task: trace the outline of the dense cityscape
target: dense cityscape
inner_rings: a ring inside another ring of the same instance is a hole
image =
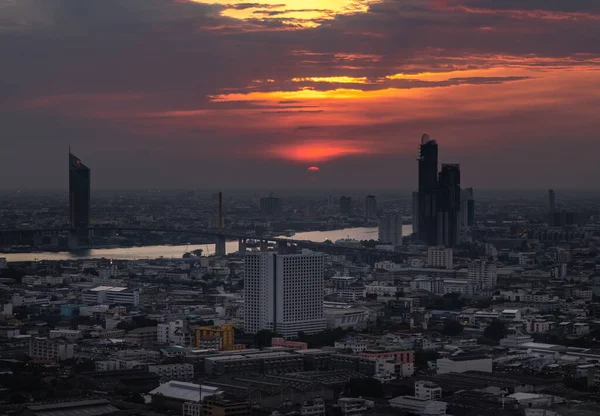
[[[416,192],[347,192],[339,195],[325,192],[199,191],[93,192],[92,171],[75,155],[69,154],[69,193],[4,192],[0,220],[0,277],[3,309],[0,336],[1,414],[34,415],[282,415],[480,415],[597,414],[600,410],[600,300],[599,253],[600,201],[592,194],[555,191],[497,192],[461,188],[460,164],[439,164],[437,142],[424,134],[420,146]]]
[[[0,416],[600,416],[600,116],[600,0],[0,0]]]

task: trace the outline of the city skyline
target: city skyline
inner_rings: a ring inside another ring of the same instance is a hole
[[[445,149],[439,159],[460,162],[466,187],[497,189],[596,189],[587,178],[600,174],[595,155],[600,151],[597,86],[600,81],[600,50],[596,40],[600,34],[600,3],[592,1],[492,0],[391,0],[369,1],[337,0],[262,0],[251,3],[219,0],[169,1],[158,0],[90,1],[83,6],[69,0],[22,0],[1,5],[0,50],[5,58],[0,93],[0,122],[3,127],[0,157],[0,189],[60,189],[65,179],[61,151],[69,145],[94,169],[94,189],[185,188],[248,188],[333,189],[337,188],[414,189],[417,178],[414,166],[416,139],[426,131]]]

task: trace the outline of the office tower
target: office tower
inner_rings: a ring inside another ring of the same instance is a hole
[[[402,244],[402,218],[400,214],[395,212],[386,212],[379,220],[379,242],[383,244],[390,244],[396,246]]]
[[[475,208],[474,193],[473,188],[468,188],[461,191],[461,205],[460,209],[461,215],[461,227],[472,227],[475,222],[475,214],[474,210]]]
[[[351,197],[342,196],[339,201],[340,205],[340,213],[344,215],[352,215],[353,211],[352,201]]]
[[[420,155],[418,161],[419,176],[418,181],[419,192],[418,209],[419,211],[418,222],[419,239],[429,245],[437,245],[437,229],[436,225],[437,217],[437,204],[438,172],[438,146],[436,141],[431,139],[426,133],[421,138]]]
[[[412,233],[418,235],[419,235],[419,192],[413,192],[412,197]]]
[[[442,246],[433,246],[428,248],[428,267],[433,268],[447,269],[449,270],[453,269],[453,249]]]
[[[555,191],[551,189],[549,190],[548,191],[548,197],[549,209],[549,213],[553,214],[556,210],[556,200]]]
[[[323,306],[324,294],[324,258],[322,253],[316,253],[304,249],[301,254],[281,255],[269,252],[247,254],[245,258],[244,291],[245,298],[244,313],[244,329],[246,333],[256,333],[262,330],[269,330],[277,333],[286,338],[294,338],[301,332],[308,334],[316,333],[326,329]]]
[[[281,199],[271,195],[268,197],[264,197],[260,199],[260,208],[262,216],[271,217],[278,217],[282,215],[282,204]]]
[[[453,247],[460,243],[460,226],[461,222],[460,213],[461,196],[460,183],[460,166],[457,164],[443,164],[439,177],[437,204],[437,240],[439,244],[448,247]]]
[[[374,219],[377,217],[377,204],[375,196],[371,195],[370,195],[366,197],[365,202],[365,217],[367,220]]]
[[[71,229],[84,229],[89,227],[90,207],[90,182],[91,176],[90,169],[84,165],[78,157],[69,152],[69,190],[70,212],[70,223]]]
[[[482,290],[486,290],[495,288],[497,281],[497,268],[496,263],[482,260],[475,260],[468,265],[468,279],[475,292]]]
[[[330,212],[334,211],[334,199],[332,195],[329,195],[328,197],[328,201],[327,208]]]

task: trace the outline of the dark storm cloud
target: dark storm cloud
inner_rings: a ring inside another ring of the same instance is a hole
[[[387,0],[371,5],[369,12],[336,17],[313,29],[288,30],[306,19],[252,19],[244,21],[219,16],[224,7],[243,10],[256,8],[268,15],[288,6],[251,3],[223,6],[168,0],[21,0],[0,7],[0,52],[2,59],[0,86],[0,120],[3,150],[0,155],[0,186],[57,187],[62,183],[64,150],[69,143],[80,149],[94,169],[96,181],[103,187],[118,186],[126,176],[131,187],[156,182],[164,185],[194,176],[189,166],[218,167],[216,160],[232,158],[231,149],[249,149],[282,141],[280,132],[244,129],[245,118],[234,119],[234,112],[243,110],[294,115],[331,113],[296,100],[280,100],[270,106],[246,101],[214,103],[209,97],[234,92],[290,91],[305,85],[322,92],[331,88],[356,88],[366,92],[386,88],[406,89],[505,84],[528,80],[528,76],[454,77],[445,81],[387,80],[381,84],[290,83],[293,77],[355,76],[378,80],[397,73],[442,72],[457,68],[472,69],[492,67],[511,56],[510,65],[532,67],[587,66],[600,56],[600,25],[598,20],[582,18],[561,20],[503,13],[514,10],[598,14],[600,2],[593,0],[496,0]],[[369,135],[389,140],[405,131],[407,140],[428,126],[439,126],[438,132],[489,127],[496,119],[455,118],[463,124],[453,126],[451,121],[420,120],[413,125],[402,123],[379,123],[351,130],[317,127],[332,137],[348,135],[348,140]],[[233,132],[207,127],[158,132],[143,123],[148,120],[171,118],[168,112],[193,111],[222,111],[221,118],[241,128]],[[263,162],[244,161],[222,178],[226,183],[240,177],[238,168],[257,169],[257,178],[285,177],[266,173]],[[24,176],[15,175],[24,162],[24,154],[34,168]],[[465,12],[455,9],[460,6],[484,11]],[[258,84],[253,81],[270,79],[275,82]],[[164,173],[158,172],[156,166],[164,167]],[[542,120],[540,112],[533,119]]]
[[[540,10],[566,12],[600,13],[600,3],[596,0],[445,0],[445,3],[450,6],[465,6],[477,8],[484,8],[500,10]]]

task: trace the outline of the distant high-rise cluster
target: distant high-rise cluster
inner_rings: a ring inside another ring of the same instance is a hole
[[[418,192],[413,194],[413,230],[418,236],[420,240],[431,246],[438,245],[452,247],[460,243],[460,233],[461,227],[473,226],[474,222],[474,203],[473,192],[472,188],[462,191],[460,187],[461,182],[460,165],[456,164],[443,164],[440,172],[438,172],[438,143],[426,134],[421,138],[420,153],[418,161],[419,176],[418,183]]]

